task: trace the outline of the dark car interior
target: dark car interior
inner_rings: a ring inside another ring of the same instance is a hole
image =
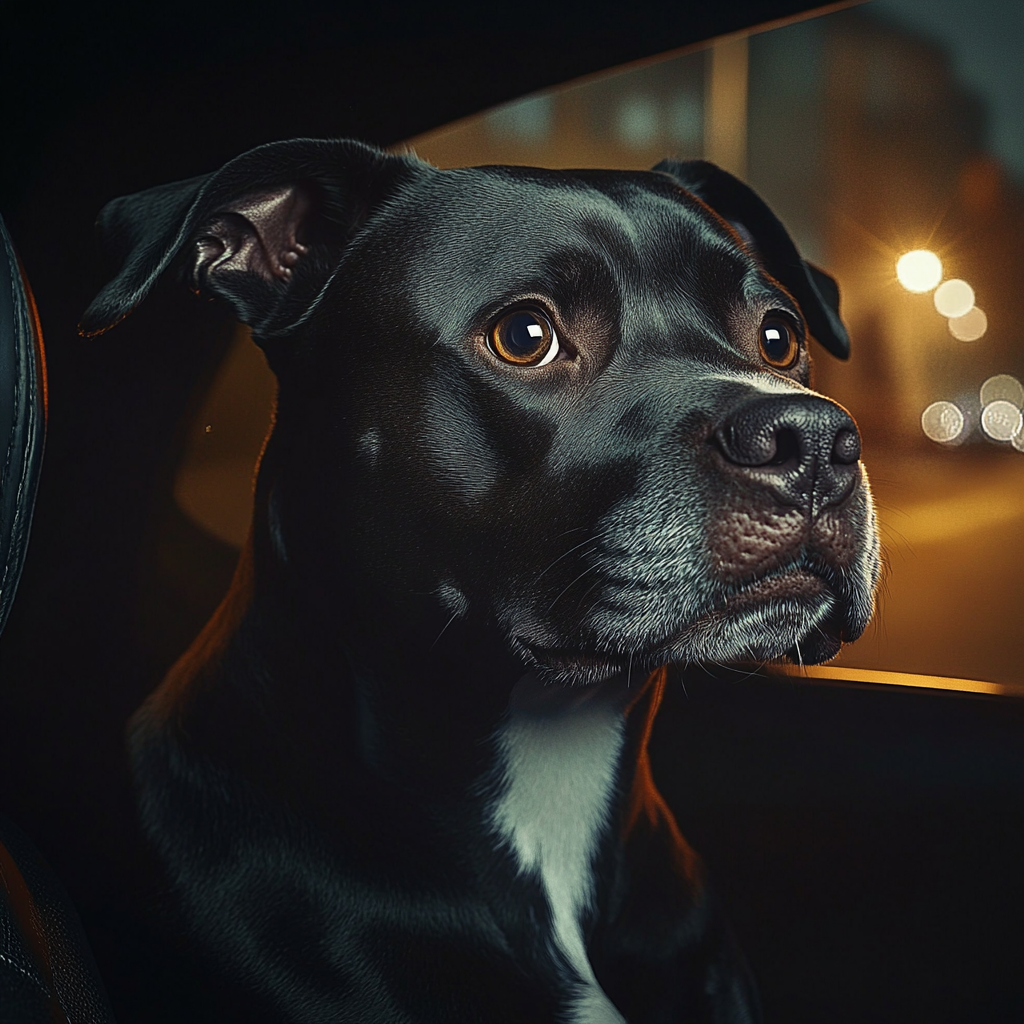
[[[6,365],[4,422],[21,459],[2,479],[0,636],[0,912],[0,1020],[254,1021],[246,997],[196,959],[136,821],[124,744],[125,722],[208,619],[229,585],[246,528],[253,467],[273,402],[273,381],[226,311],[163,286],[119,329],[96,340],[78,336],[77,320],[106,278],[92,223],[109,198],[208,171],[253,145],[283,137],[354,137],[383,146],[408,147],[439,166],[509,162],[547,166],[650,167],[665,155],[714,159],[751,180],[843,289],[854,357],[846,364],[820,354],[816,387],[848,406],[862,427],[890,571],[874,627],[829,667],[716,666],[675,668],[654,736],[653,771],[686,836],[703,857],[759,984],[766,1022],[1018,1021],[1024,1017],[1024,872],[1024,669],[1019,634],[1024,597],[1021,551],[1024,481],[1021,426],[1001,431],[995,414],[1020,415],[1024,352],[1012,326],[1021,322],[1017,235],[1024,193],[986,152],[977,97],[959,88],[940,51],[858,7],[769,0],[695,8],[670,3],[377,5],[364,8],[297,0],[284,18],[223,1],[168,8],[107,2],[84,7],[11,5],[1,14],[0,105],[7,157],[0,165],[0,207],[10,238],[11,290],[1,360],[41,335],[45,349],[46,439],[42,466],[43,368],[41,353]],[[897,285],[896,256],[925,248],[971,282],[991,326],[990,343],[957,339],[971,305],[944,314],[928,289]],[[741,81],[743,147],[737,152],[728,125]],[[928,339],[926,356],[901,339]]]

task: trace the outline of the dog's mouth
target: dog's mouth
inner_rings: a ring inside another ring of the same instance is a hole
[[[831,591],[825,579],[818,573],[803,567],[795,567],[757,579],[727,596],[723,604],[723,611],[740,611],[775,600],[798,599],[814,599],[826,596]]]
[[[712,608],[654,643],[645,643],[630,651],[608,651],[547,647],[517,637],[517,646],[533,669],[546,678],[574,685],[590,685],[621,674],[629,680],[669,662],[789,660],[809,664],[825,661],[835,656],[848,636],[832,582],[824,573],[800,564],[760,577],[729,592]]]
[[[786,649],[778,652],[762,651],[759,656],[768,660],[783,658],[796,663],[814,664],[829,660],[837,655],[843,644],[845,630],[836,606],[835,592],[828,579],[819,573],[805,567],[795,567],[755,580],[727,597],[720,613],[737,615],[754,614],[780,606],[788,610],[827,606],[830,612],[814,625],[813,629]]]

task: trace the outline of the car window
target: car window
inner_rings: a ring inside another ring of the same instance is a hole
[[[1018,637],[1024,617],[1024,343],[1024,248],[1019,245],[1024,206],[1013,154],[992,144],[991,99],[980,96],[952,54],[918,23],[907,23],[907,1],[892,0],[735,37],[613,71],[516,101],[408,141],[408,147],[439,167],[501,163],[564,167],[649,168],[666,156],[710,159],[748,181],[780,215],[806,257],[825,266],[841,283],[843,314],[852,336],[852,357],[844,364],[817,350],[814,386],[849,408],[863,431],[865,460],[876,497],[887,569],[873,625],[834,664],[849,676],[858,668],[988,680],[1004,692],[1024,691],[1024,665]],[[197,521],[229,543],[241,543],[248,521],[252,471],[272,402],[273,384],[257,350],[239,340],[192,428],[190,447],[175,488],[180,505]]]

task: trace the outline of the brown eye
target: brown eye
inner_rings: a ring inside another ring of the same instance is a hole
[[[796,332],[790,323],[781,317],[769,317],[764,320],[759,330],[759,347],[762,356],[767,363],[775,368],[784,369],[791,367],[796,361],[800,350],[799,342]]]
[[[559,343],[553,327],[548,319],[543,313],[533,310],[517,310],[506,314],[494,324],[488,335],[488,343],[495,355],[512,365],[534,367],[542,366],[554,360],[559,350]]]

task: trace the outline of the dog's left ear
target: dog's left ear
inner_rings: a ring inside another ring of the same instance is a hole
[[[793,297],[799,304],[811,333],[826,350],[840,359],[848,359],[850,350],[849,337],[839,314],[839,289],[834,279],[816,266],[802,259],[786,229],[770,209],[751,188],[729,173],[706,161],[684,161],[664,160],[652,169],[668,175],[683,188],[698,197],[732,226],[754,252],[764,267]]]
[[[380,206],[406,182],[431,170],[413,157],[394,156],[351,140],[298,139],[263,145],[236,158],[214,173],[113,200],[101,212],[98,223],[102,247],[118,271],[85,312],[79,330],[88,337],[104,332],[129,314],[149,293],[159,276],[176,266],[196,290],[226,300],[260,343],[285,336],[314,309],[350,240]]]

